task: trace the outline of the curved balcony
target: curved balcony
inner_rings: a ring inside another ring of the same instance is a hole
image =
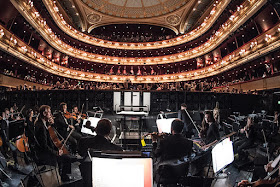
[[[230,18],[208,41],[204,43],[200,46],[184,52],[175,54],[158,57],[145,58],[128,58],[112,57],[104,55],[99,55],[92,53],[86,52],[82,50],[76,49],[61,41],[46,24],[44,20],[40,16],[39,12],[34,12],[34,8],[30,6],[29,10],[25,10],[23,6],[17,6],[18,9],[22,14],[37,30],[42,36],[47,41],[55,48],[59,51],[74,57],[89,61],[103,63],[111,64],[134,65],[141,65],[164,64],[178,62],[189,59],[194,58],[207,53],[215,49],[219,45],[233,32],[258,10],[266,1],[262,0],[254,3],[251,0],[248,5],[245,6],[230,17]]]
[[[278,24],[272,28],[245,45],[244,45],[225,57],[215,64],[199,69],[187,72],[176,73],[172,74],[164,75],[136,76],[129,76],[107,75],[73,70],[56,64],[52,62],[40,54],[36,52],[31,48],[4,28],[0,29],[0,47],[5,51],[12,54],[25,61],[32,64],[37,67],[45,70],[56,75],[62,76],[79,80],[96,81],[103,82],[101,81],[112,82],[122,82],[129,80],[134,83],[168,82],[173,82],[193,80],[200,79],[212,76],[228,70],[261,56],[280,47],[280,24]]]

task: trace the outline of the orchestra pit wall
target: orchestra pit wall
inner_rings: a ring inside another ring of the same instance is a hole
[[[193,111],[199,111],[212,110],[215,106],[216,102],[219,102],[220,109],[223,115],[227,115],[234,111],[238,111],[245,114],[250,113],[253,111],[268,110],[268,106],[265,106],[263,100],[268,98],[261,95],[243,94],[222,93],[206,92],[197,92],[175,91],[151,91],[150,115],[155,115],[162,111],[168,111],[166,110],[176,111],[180,109],[180,104],[185,102],[188,106],[188,110]],[[80,108],[84,103],[84,111],[92,110],[92,108],[97,106],[102,108],[105,113],[112,114],[113,112],[113,95],[114,91],[81,90],[46,90],[42,91],[8,91],[3,93],[0,99],[2,112],[5,108],[11,106],[15,103],[20,107],[25,106],[26,109],[45,104],[50,105],[53,111],[57,110],[60,103],[65,101],[68,105],[68,109],[72,109],[72,106],[76,105]],[[143,95],[143,92],[139,93]]]

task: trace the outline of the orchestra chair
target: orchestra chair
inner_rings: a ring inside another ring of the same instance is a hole
[[[154,179],[157,184],[158,187],[163,186],[168,186],[166,187],[173,186],[177,186],[181,183],[183,179],[187,177],[188,172],[189,168],[189,161],[182,160],[184,161],[178,160],[174,160],[170,161],[166,161],[158,166],[158,170],[156,172],[155,177]]]
[[[59,170],[58,166],[52,166],[43,164],[39,162],[37,157],[36,152],[33,147],[34,146],[30,146],[29,149],[30,152],[28,157],[29,161],[31,164],[32,165],[34,174],[41,185],[43,187],[56,187],[60,186],[62,182],[59,174]]]

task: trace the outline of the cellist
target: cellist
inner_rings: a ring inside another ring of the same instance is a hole
[[[37,164],[40,165],[44,165],[57,166],[61,167],[61,180],[64,181],[69,181],[70,179],[67,174],[71,174],[71,160],[70,156],[63,153],[63,150],[59,149],[59,151],[54,144],[51,138],[49,133],[48,128],[53,125],[54,121],[52,117],[51,110],[50,106],[46,105],[42,105],[39,110],[39,114],[38,118],[35,122],[35,136],[38,142],[38,143],[35,148],[35,151],[37,155],[38,159]]]
[[[60,110],[55,116],[55,126],[57,130],[62,136],[65,140],[69,134],[72,129],[75,129],[74,125],[70,123],[69,123],[68,119],[72,118],[73,115],[69,112],[67,110],[67,104],[65,103],[60,103]],[[79,140],[82,136],[78,133],[74,131],[70,136],[69,138],[70,146],[71,144],[72,153],[77,153],[77,145]]]

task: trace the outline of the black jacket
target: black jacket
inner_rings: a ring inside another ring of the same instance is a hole
[[[220,138],[220,137],[217,124],[215,123],[211,124],[210,126],[208,126],[205,136],[205,143],[208,144],[216,140],[219,140]]]
[[[191,131],[193,129],[193,125],[189,117],[185,111],[186,110],[179,110],[178,113],[178,118],[182,120],[184,124],[184,131]]]
[[[50,136],[48,129],[46,129],[46,128],[42,120],[43,119],[38,119],[35,124],[35,136],[38,142],[36,145],[35,149],[37,157],[38,157],[39,163],[49,165],[55,165],[56,161],[56,156],[58,156],[58,150],[53,143]]]
[[[78,147],[78,151],[81,156],[86,156],[87,154],[87,150],[90,148],[95,150],[106,151],[104,150],[118,151],[122,151],[123,149],[119,146],[114,144],[109,141],[104,137],[99,135],[97,135],[93,137],[84,137],[80,139]]]
[[[55,127],[60,135],[64,138],[66,139],[68,134],[67,130],[68,126],[68,125],[65,120],[65,118],[62,113],[63,112],[59,112],[53,117],[55,117],[54,121],[55,123]]]
[[[191,154],[192,150],[192,141],[184,137],[180,134],[174,134],[176,135],[171,135],[160,141],[156,144],[155,142],[153,145],[154,152],[153,150],[154,157],[159,158],[160,158],[161,161],[175,159],[179,159],[185,156],[189,156]]]

